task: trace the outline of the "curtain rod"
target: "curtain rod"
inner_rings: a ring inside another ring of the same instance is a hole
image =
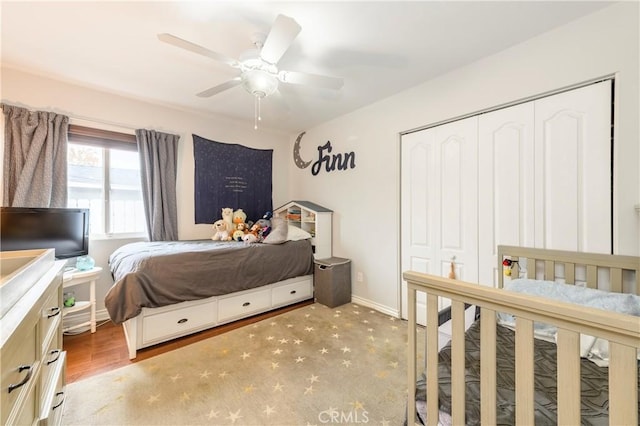
[[[78,121],[83,122],[85,127],[91,127],[92,125],[99,129],[135,135],[135,131],[139,129],[149,129],[145,126],[133,127],[128,125],[124,125],[119,123],[109,122],[102,120],[98,120],[75,115],[69,115],[70,123],[81,125]],[[181,135],[184,132],[179,132],[168,130],[159,130],[152,126],[149,130],[152,130],[165,133],[169,133],[177,135]],[[75,121],[77,123],[71,123]]]

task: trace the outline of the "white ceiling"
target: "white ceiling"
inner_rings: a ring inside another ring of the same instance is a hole
[[[267,33],[278,13],[291,16],[303,29],[277,66],[281,69],[344,77],[344,86],[339,92],[281,84],[280,95],[266,98],[262,104],[262,126],[292,132],[304,130],[421,83],[434,77],[499,51],[610,4],[590,1],[544,2],[540,1],[484,2],[398,2],[337,2],[315,1],[279,2],[166,1],[156,2],[129,1],[13,2],[1,1],[2,65],[138,99],[243,120],[251,127],[254,116],[253,98],[240,85],[210,98],[199,98],[194,94],[235,77],[237,70],[208,58],[160,42],[156,34],[167,32],[233,58],[252,47],[251,38],[255,32]]]

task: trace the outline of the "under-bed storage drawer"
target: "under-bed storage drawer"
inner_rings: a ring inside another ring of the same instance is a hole
[[[273,307],[289,304],[295,301],[300,301],[308,299],[312,297],[312,289],[313,287],[311,278],[304,280],[283,285],[273,288],[272,295],[272,303]]]
[[[218,315],[219,322],[224,322],[241,317],[245,317],[249,314],[264,311],[270,308],[271,304],[271,288],[257,291],[256,290],[234,296],[219,299],[219,317]]]
[[[146,316],[143,323],[143,344],[151,343],[157,340],[167,341],[167,336],[173,336],[182,335],[188,332],[198,329],[202,329],[215,324],[217,315],[217,301],[214,299],[203,303],[186,302],[174,305],[175,309],[173,309],[152,315]]]

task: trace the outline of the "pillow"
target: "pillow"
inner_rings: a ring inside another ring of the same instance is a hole
[[[283,219],[277,218],[271,218],[271,230],[267,236],[262,242],[268,244],[281,244],[287,241],[287,223]]]
[[[506,290],[513,291],[550,298],[552,299],[629,315],[640,316],[640,297],[633,294],[615,293],[574,285],[565,284],[551,281],[524,279],[516,279],[505,286]],[[581,334],[580,339],[580,355],[590,360],[600,366],[608,366],[608,340]],[[555,343],[557,336],[557,327],[549,324],[534,322],[534,337]],[[511,314],[498,313],[498,322],[507,327],[515,329],[515,319]]]
[[[549,281],[526,279],[518,279],[512,281],[504,287],[507,290],[530,294],[581,305],[636,316],[640,316],[640,297],[633,294],[609,292],[585,287],[577,285],[573,285]]]
[[[302,229],[295,226],[289,224],[288,227],[287,240],[292,241],[296,241],[301,240],[308,239],[312,238],[312,235],[306,231]]]

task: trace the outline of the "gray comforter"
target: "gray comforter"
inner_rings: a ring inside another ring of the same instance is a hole
[[[185,301],[201,299],[254,288],[287,279],[313,273],[313,254],[309,240],[291,241],[279,245],[263,244],[250,244],[203,240],[197,241],[146,242],[128,244],[118,249],[110,256],[109,264],[115,283],[105,296],[105,305],[113,322],[119,324],[138,315],[143,307],[154,308]]]

